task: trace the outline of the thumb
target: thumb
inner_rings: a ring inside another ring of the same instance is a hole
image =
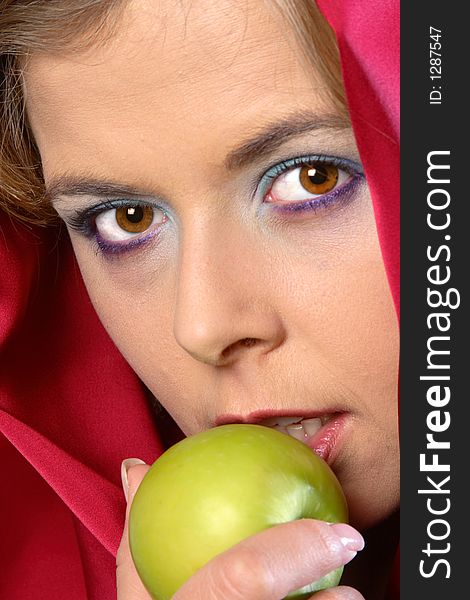
[[[150,600],[150,596],[144,587],[137,573],[130,553],[128,535],[128,523],[130,508],[136,492],[143,478],[150,467],[139,459],[131,458],[123,461],[121,471],[124,494],[127,500],[127,505],[125,523],[123,534],[117,554],[116,559],[117,595],[117,600]]]

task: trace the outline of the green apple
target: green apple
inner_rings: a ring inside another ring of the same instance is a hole
[[[275,525],[303,518],[312,518],[333,522],[346,522],[348,517],[346,501],[339,483],[329,466],[308,447],[292,437],[265,426],[236,424],[217,427],[180,441],[165,452],[153,465],[144,478],[135,496],[130,513],[129,534],[131,553],[139,575],[154,600],[167,600],[199,569],[215,556],[247,537]],[[300,599],[315,591],[338,584],[343,569],[337,569],[322,579],[287,596]]]

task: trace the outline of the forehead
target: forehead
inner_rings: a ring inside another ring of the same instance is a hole
[[[24,72],[28,113],[47,173],[49,166],[59,159],[65,167],[76,160],[77,147],[81,149],[81,159],[86,164],[86,155],[96,165],[100,158],[106,162],[119,156],[131,160],[128,148],[137,146],[145,153],[164,147],[169,154],[185,145],[193,151],[206,152],[215,142],[221,147],[232,138],[252,131],[255,120],[261,127],[263,119],[270,120],[287,112],[302,109],[314,110],[322,107],[321,83],[312,71],[307,72],[293,34],[276,11],[264,0],[247,0],[241,3],[236,0],[133,0],[126,4],[116,32],[106,46],[80,52],[70,51],[60,55],[44,54],[33,56]]]

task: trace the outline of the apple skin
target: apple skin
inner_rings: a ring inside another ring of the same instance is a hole
[[[329,466],[309,448],[294,438],[270,428],[248,424],[237,424],[217,427],[180,441],[159,457],[145,476],[134,498],[129,517],[129,540],[132,557],[140,577],[154,600],[168,600],[199,569],[215,556],[249,536],[275,525],[303,518],[311,518],[332,522],[347,522],[348,512],[345,497],[338,481]],[[313,584],[289,594],[288,598],[305,598],[315,591],[337,585],[342,573],[341,567]]]

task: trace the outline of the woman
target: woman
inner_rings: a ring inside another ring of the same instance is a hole
[[[33,242],[19,226],[5,225],[9,277],[2,342],[5,404],[1,423],[11,477],[15,482],[15,514],[10,535],[45,565],[13,552],[4,584],[6,597],[87,597],[114,597],[111,561],[121,535],[115,461],[128,455],[152,461],[162,450],[138,381],[142,381],[187,435],[227,422],[257,422],[285,427],[285,418],[302,424],[311,445],[332,465],[348,498],[352,525],[365,533],[366,549],[346,568],[343,586],[318,594],[318,598],[384,598],[395,550],[398,497],[397,373],[398,345],[396,318],[376,231],[372,199],[391,281],[397,281],[391,258],[396,249],[394,130],[385,111],[391,79],[378,67],[389,59],[372,46],[380,32],[367,30],[366,57],[374,57],[369,70],[356,60],[365,44],[359,25],[367,22],[367,3],[353,22],[346,7],[326,5],[337,28],[359,153],[347,115],[331,38],[320,17],[309,3],[223,2],[160,2],[145,0],[114,3],[95,2],[3,2],[2,61],[10,112],[3,117],[10,143],[2,147],[2,197],[11,210],[46,220],[54,210],[66,225],[89,296],[101,321],[139,380],[121,363],[92,314],[64,238],[57,254],[47,243],[56,244],[57,231],[44,232],[45,243]],[[244,551],[237,548],[190,580],[178,597],[278,598],[349,560],[363,546],[360,534],[352,527],[336,531],[321,523],[306,521],[273,528],[268,537],[248,541],[257,557],[272,547],[271,572],[261,559],[253,586],[226,580]],[[133,572],[124,534],[118,556],[118,594],[124,600],[147,598]],[[131,498],[146,467],[134,466],[123,478]],[[156,424],[162,434],[167,430],[162,412]],[[28,49],[28,61],[14,58]],[[41,267],[39,284],[36,279],[37,256]],[[285,428],[294,436],[300,425]]]

